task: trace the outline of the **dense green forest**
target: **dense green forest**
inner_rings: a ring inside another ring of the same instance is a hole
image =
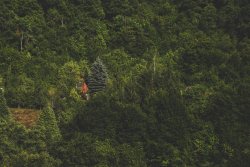
[[[146,166],[159,167],[247,167],[250,163],[250,16],[250,0],[245,0],[0,0],[0,159],[0,167],[81,167],[142,167]],[[9,108],[35,108],[39,114],[39,119],[33,128],[27,128],[14,120]],[[88,81],[90,100],[84,99],[76,86],[82,78]]]

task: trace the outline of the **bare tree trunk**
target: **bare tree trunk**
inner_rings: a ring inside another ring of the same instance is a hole
[[[156,55],[154,55],[153,60],[153,77],[155,75],[156,69]]]
[[[64,27],[64,21],[62,17],[61,20],[61,26]]]
[[[23,38],[24,40],[23,32],[21,32],[20,45],[20,49],[22,53],[23,50]]]
[[[51,107],[54,108],[54,100],[52,96],[51,101]]]
[[[151,81],[151,86],[153,89],[154,85],[154,81],[156,69],[156,54],[154,54],[153,59],[153,71]]]

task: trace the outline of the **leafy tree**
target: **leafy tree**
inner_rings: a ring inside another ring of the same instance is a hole
[[[79,166],[77,165],[86,166],[135,166],[137,167],[146,166],[144,159],[144,156],[142,146],[139,144],[135,145],[134,147],[128,144],[124,144],[118,145],[114,143],[107,139],[101,140],[94,136],[88,133],[76,133],[71,136],[70,140],[66,142],[59,146],[59,150],[58,153],[59,157],[63,160],[63,166]]]
[[[12,102],[11,105],[14,106],[20,106],[24,107],[24,106],[28,107],[33,106],[34,95],[35,89],[35,85],[34,81],[30,78],[28,78],[26,74],[22,74],[18,76],[17,76],[14,78],[9,78],[9,80],[8,82],[10,83],[7,88],[6,92],[7,92],[9,98],[12,98]]]
[[[128,144],[121,144],[123,145],[119,145],[117,149],[118,159],[118,166],[128,166],[143,167],[147,166],[145,160],[144,150],[140,144],[138,144],[134,146],[132,146]]]
[[[61,94],[65,95],[63,96],[68,96],[72,88],[77,84],[79,80],[81,75],[81,71],[80,67],[77,62],[73,61],[71,61],[64,64],[59,71],[59,79],[58,86]]]

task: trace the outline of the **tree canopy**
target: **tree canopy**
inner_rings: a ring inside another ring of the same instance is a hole
[[[244,0],[157,0],[151,1],[145,0],[0,0],[0,87],[0,166],[143,166],[161,167],[182,166],[212,166],[247,167],[250,163],[250,58],[250,1]],[[38,110],[39,116],[37,124],[31,128],[27,128],[14,120],[9,108],[30,108]],[[82,98],[77,86],[83,77],[86,82],[92,97],[87,101]]]

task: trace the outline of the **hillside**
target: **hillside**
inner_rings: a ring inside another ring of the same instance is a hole
[[[76,167],[80,166],[93,167],[240,167],[249,167],[250,161],[250,24],[250,0],[0,0],[0,167]],[[25,126],[20,126],[13,121],[12,117]],[[38,111],[27,108],[42,109]]]

